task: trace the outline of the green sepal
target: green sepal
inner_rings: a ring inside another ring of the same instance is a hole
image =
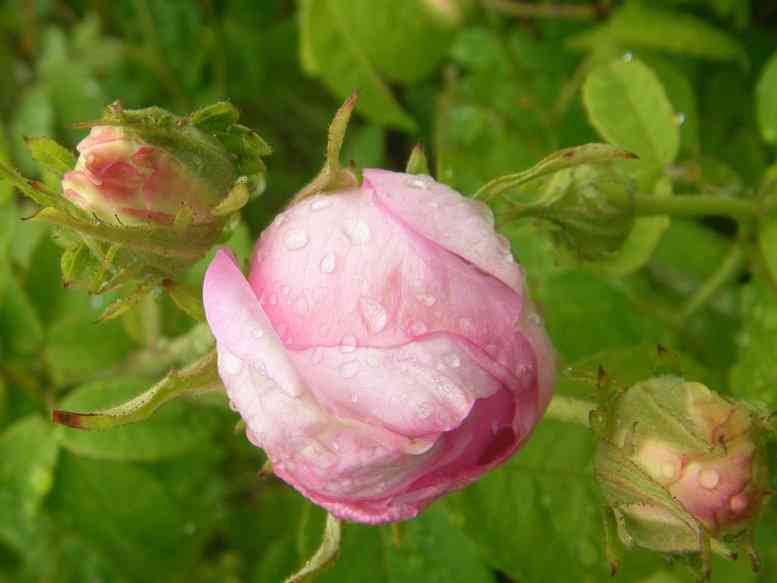
[[[201,291],[186,284],[169,280],[164,280],[163,286],[177,307],[196,321],[205,321],[205,314],[202,299]]]
[[[420,175],[430,175],[430,171],[427,157],[423,146],[419,142],[413,149],[407,163],[405,172],[409,174]]]
[[[204,107],[190,114],[187,118],[188,122],[202,130],[207,131],[224,131],[238,122],[240,115],[238,110],[230,102],[222,101]]]
[[[90,430],[105,430],[132,423],[140,422],[148,418],[160,407],[172,399],[223,389],[217,370],[217,358],[215,350],[210,352],[192,364],[180,371],[172,370],[164,378],[149,389],[126,403],[103,411],[93,412],[77,412],[58,410],[52,411],[52,419],[55,423],[79,429]]]
[[[617,160],[633,160],[638,159],[637,155],[626,150],[608,144],[598,143],[591,143],[575,147],[560,150],[546,157],[530,168],[519,173],[502,176],[489,181],[475,193],[474,198],[480,198],[488,201],[494,197],[510,191],[532,180],[569,168],[586,164],[594,164],[610,162]]]
[[[340,156],[350,118],[355,107],[358,96],[355,92],[349,97],[337,111],[329,127],[327,141],[325,162],[323,167],[314,179],[294,195],[290,204],[294,204],[304,199],[318,193],[359,186],[361,182],[361,172],[353,166],[343,168],[340,161]]]
[[[51,139],[46,137],[26,137],[25,144],[32,157],[42,168],[51,172],[60,178],[67,172],[73,169],[76,163],[76,159],[72,152]]]

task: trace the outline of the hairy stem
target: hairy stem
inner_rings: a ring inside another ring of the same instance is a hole
[[[716,216],[729,217],[737,220],[754,218],[769,211],[771,205],[762,205],[755,201],[712,195],[683,195],[667,198],[661,198],[650,195],[637,194],[629,199],[637,215],[668,215],[680,217]]]
[[[590,425],[589,420],[590,414],[597,406],[595,403],[581,399],[555,394],[546,412],[546,418],[555,419],[564,422],[578,424],[587,427]]]

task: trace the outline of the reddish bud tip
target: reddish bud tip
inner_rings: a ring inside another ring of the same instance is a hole
[[[59,410],[52,410],[52,421],[56,424],[78,429],[83,429],[83,417],[91,415],[87,413],[78,413]]]

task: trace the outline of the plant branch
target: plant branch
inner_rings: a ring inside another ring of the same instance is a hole
[[[681,324],[694,313],[704,306],[719,289],[732,280],[740,273],[746,257],[740,241],[736,241],[731,247],[716,270],[710,276],[688,299],[683,308],[680,314],[679,321]]]

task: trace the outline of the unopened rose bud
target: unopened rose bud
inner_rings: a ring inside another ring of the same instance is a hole
[[[225,164],[218,164],[213,172],[203,170],[212,166],[204,159],[198,167],[185,158],[177,156],[174,148],[163,147],[147,141],[135,130],[117,126],[95,126],[77,148],[80,154],[75,169],[64,175],[62,185],[64,195],[73,203],[106,222],[133,225],[152,223],[165,225],[173,223],[177,214],[183,209],[191,213],[192,223],[199,224],[215,220],[209,211],[225,198],[236,178],[234,168],[223,171]],[[202,133],[197,137],[205,143],[212,142]],[[225,152],[218,155],[225,161],[227,157]]]
[[[310,195],[276,218],[257,242],[247,280],[227,252],[219,252],[207,271],[203,294],[207,318],[217,342],[220,373],[232,403],[245,420],[249,439],[268,453],[275,474],[338,517],[353,521],[376,523],[409,519],[446,492],[465,486],[510,457],[525,443],[550,400],[555,369],[554,355],[535,308],[527,296],[522,271],[514,261],[508,241],[496,234],[490,210],[426,176],[365,169],[361,186]]]
[[[607,414],[609,418],[597,452],[596,474],[608,502],[618,518],[621,538],[625,544],[671,553],[703,552],[705,536],[714,541],[713,550],[723,551],[725,543],[740,539],[749,531],[766,495],[766,465],[760,445],[761,426],[758,414],[747,406],[725,399],[702,384],[673,377],[659,377],[637,384],[618,395]]]

